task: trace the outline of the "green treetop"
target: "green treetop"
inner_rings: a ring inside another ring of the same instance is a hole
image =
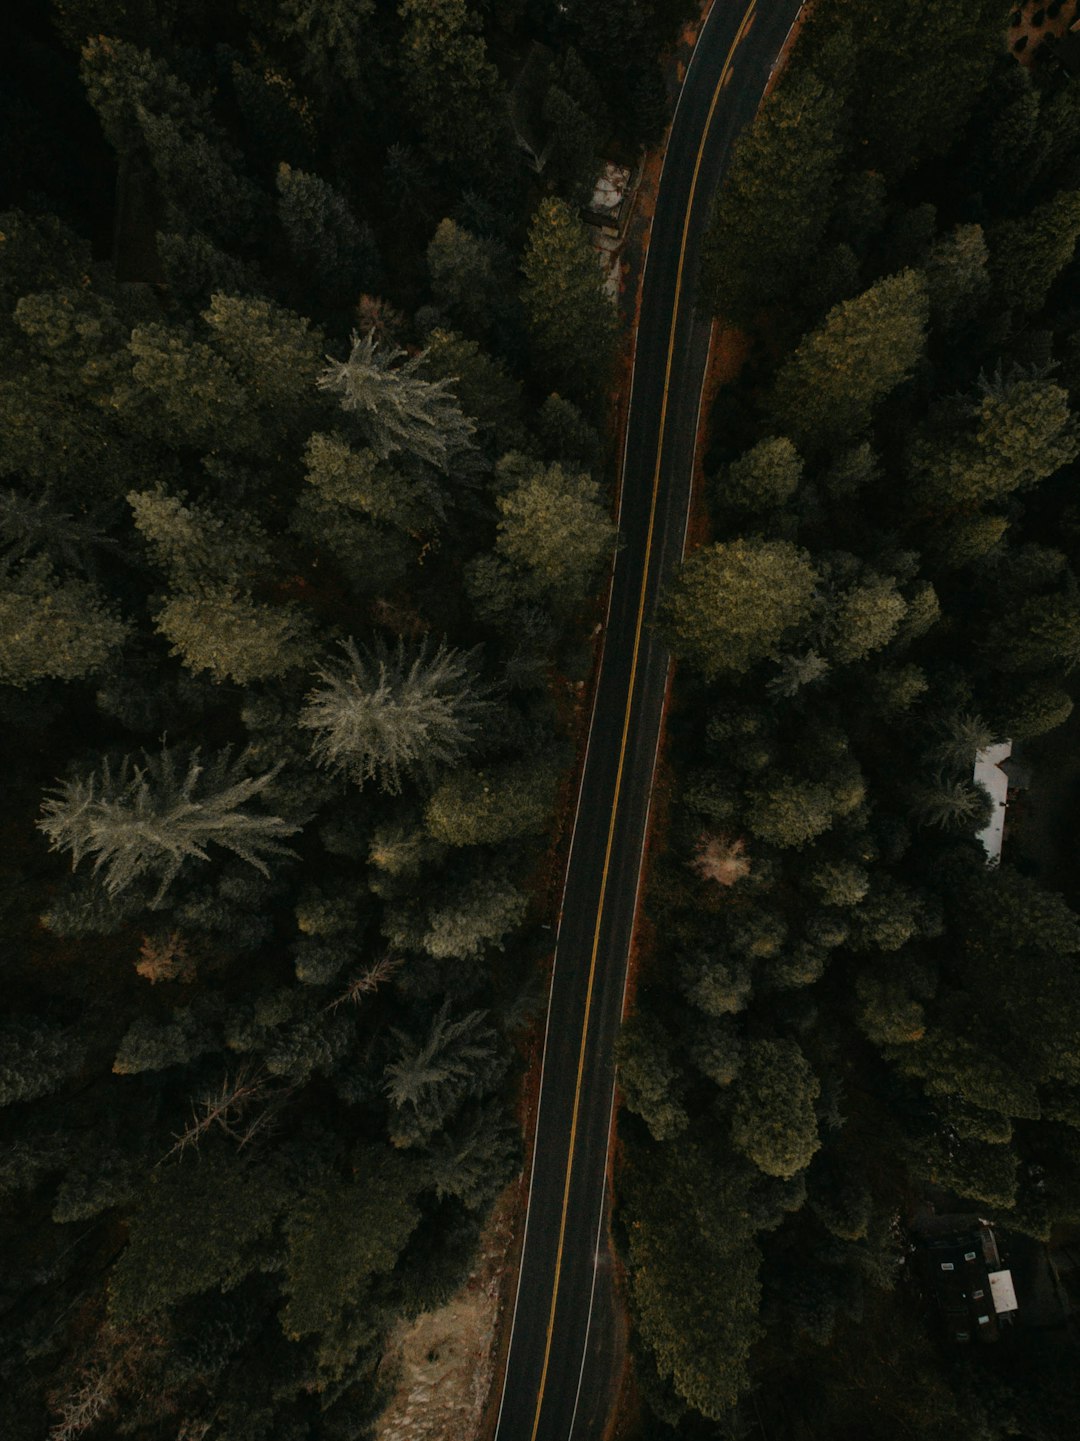
[[[479,237],[447,217],[440,222],[427,249],[427,262],[433,294],[437,303],[469,334],[483,336],[490,330],[492,322],[505,308],[506,266],[503,251],[488,239]]]
[[[735,1145],[767,1175],[788,1179],[807,1166],[820,1145],[813,1103],[820,1094],[820,1083],[798,1045],[790,1040],[752,1042],[745,1056],[732,1117],[732,1138]]]
[[[586,228],[567,204],[554,198],[541,201],[530,226],[523,262],[524,280],[523,297],[529,334],[538,366],[548,379],[574,396],[594,397],[606,382],[610,369],[615,320],[613,308],[605,294],[598,257],[589,240]]]
[[[788,77],[763,104],[751,126],[737,142],[731,164],[716,203],[703,258],[702,288],[716,314],[739,324],[786,293],[821,241],[830,212],[832,193],[843,148],[842,97],[807,70]]]
[[[786,542],[750,538],[718,543],[699,549],[683,565],[670,590],[664,606],[665,623],[673,650],[710,678],[722,672],[743,672],[775,650],[785,632],[806,622],[812,613],[818,578],[807,553]]]
[[[118,768],[105,761],[99,773],[90,771],[58,784],[44,802],[38,826],[50,841],[50,849],[71,852],[73,870],[86,856],[94,856],[94,872],[103,872],[105,889],[114,897],[145,876],[159,883],[153,904],[159,904],[187,861],[209,861],[208,846],[221,846],[269,876],[268,860],[293,854],[281,841],[299,828],[277,816],[251,809],[249,803],[273,781],[276,770],[252,778],[223,750],[204,767],[196,750],[185,761],[165,747],[158,754],[145,755],[141,766],[126,758]]]
[[[278,214],[294,259],[301,272],[332,302],[354,301],[363,293],[373,290],[378,280],[378,255],[370,228],[356,220],[345,198],[330,184],[319,177],[281,163],[277,172]]]
[[[559,464],[546,466],[521,456],[507,456],[499,467],[500,480],[512,484],[496,501],[499,517],[496,551],[514,566],[521,590],[529,596],[548,600],[561,610],[573,607],[592,587],[605,561],[612,553],[616,532],[599,497],[599,485],[587,475],[564,471]]]
[[[405,27],[402,39],[403,78],[414,116],[434,159],[453,164],[486,157],[497,137],[504,105],[497,71],[488,59],[478,20],[465,0],[400,0],[398,10]]]
[[[771,405],[774,422],[801,446],[811,448],[853,440],[870,424],[875,406],[911,374],[924,350],[928,308],[925,280],[916,272],[907,270],[879,281],[860,295],[833,308],[819,329],[810,334],[785,361],[776,379]]]
[[[960,225],[931,245],[924,267],[930,307],[931,325],[946,330],[971,317],[985,299],[989,286],[988,249],[982,228],[977,224]]]
[[[457,762],[475,739],[487,702],[471,672],[473,657],[440,644],[434,651],[427,643],[408,653],[401,642],[394,653],[380,647],[362,653],[351,639],[341,643],[345,658],[316,672],[320,684],[310,692],[298,724],[313,732],[312,752],[317,762],[359,784],[375,778],[385,791],[399,792],[404,776],[429,775],[436,766]]]
[[[58,579],[43,560],[33,560],[13,572],[0,575],[0,683],[23,688],[45,679],[78,680],[102,671],[129,635],[129,625],[118,617],[95,586],[78,578]]]
[[[1033,314],[1042,308],[1051,285],[1073,256],[1080,233],[1080,190],[1063,190],[1022,217],[999,221],[990,232],[990,268],[993,284],[1003,304],[1015,306],[1025,313]]]
[[[783,506],[790,501],[797,489],[802,475],[802,462],[794,445],[785,437],[766,437],[731,464],[717,478],[715,485],[716,500],[723,506],[731,506],[744,511],[760,512]]]
[[[334,1333],[346,1330],[342,1322],[365,1297],[374,1279],[391,1272],[421,1216],[415,1199],[420,1179],[417,1166],[385,1146],[371,1145],[356,1153],[348,1180],[328,1167],[315,1174],[289,1212],[285,1228],[287,1246],[283,1288],[288,1299],[279,1319],[285,1334],[295,1339],[316,1331],[329,1335],[319,1357],[331,1375],[353,1356],[335,1356]]]
[[[998,370],[991,378],[980,377],[979,394],[957,416],[955,406],[948,406],[941,422],[913,442],[910,464],[919,498],[931,509],[967,512],[1000,500],[1016,490],[1033,487],[1076,458],[1080,448],[1080,434],[1070,412],[1068,391],[1051,381],[1016,373],[1005,379]]]
[[[385,1070],[385,1089],[394,1110],[393,1131],[398,1145],[422,1144],[448,1125],[468,1097],[487,1089],[498,1048],[497,1037],[482,1012],[473,1012],[451,1020],[446,1002],[433,1019],[423,1040],[396,1029],[393,1033],[394,1053]]]
[[[557,772],[550,758],[542,756],[504,763],[478,771],[463,768],[454,771],[441,782],[429,800],[425,814],[426,825],[435,839],[450,845],[496,844],[542,831],[550,820]]]
[[[829,618],[829,656],[841,664],[859,661],[889,643],[897,633],[907,613],[908,604],[899,592],[895,578],[869,574],[857,585],[848,590],[837,599]]]
[[[423,353],[396,364],[405,353],[398,350],[380,350],[371,333],[362,338],[354,336],[348,361],[330,361],[319,377],[319,387],[337,396],[343,409],[356,417],[372,450],[382,459],[400,450],[445,472],[470,448],[474,425],[461,411],[448,379],[432,381],[419,375],[424,359]]]
[[[295,606],[271,606],[258,602],[246,593],[227,585],[202,584],[181,589],[164,601],[155,616],[156,629],[171,643],[171,651],[192,672],[208,671],[215,681],[245,685],[257,680],[279,676],[305,662],[310,650],[310,630],[302,613]]]
[[[442,485],[429,469],[381,460],[376,452],[368,448],[356,449],[339,433],[317,433],[309,437],[305,455],[307,480],[315,487],[321,501],[366,515],[372,520],[386,522],[405,532],[414,532],[444,517],[444,498]]]
[[[183,496],[170,495],[162,486],[149,490],[129,493],[127,500],[132,509],[135,526],[150,547],[156,560],[176,587],[185,588],[207,583],[228,585],[246,576],[250,581],[266,564],[268,557],[262,538],[247,527],[239,527],[234,519],[218,513]]]

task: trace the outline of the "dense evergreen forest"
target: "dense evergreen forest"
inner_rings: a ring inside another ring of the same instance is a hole
[[[27,0],[5,6],[0,50],[0,701],[6,758],[0,853],[5,1008],[0,1030],[1,1433],[6,1441],[126,1436],[173,1441],[356,1441],[382,1405],[376,1368],[389,1326],[439,1301],[462,1280],[490,1200],[521,1163],[512,1101],[516,1035],[541,998],[549,837],[590,654],[591,606],[613,549],[606,415],[615,315],[578,211],[600,156],[633,156],[666,122],[659,54],[688,8],[667,0]],[[513,87],[529,58],[533,115],[522,121]],[[543,171],[523,143],[522,128],[545,143]]]
[[[994,740],[1038,738],[1070,716],[1080,661],[1080,261],[1080,82],[1050,64],[1022,69],[1004,43],[1011,6],[992,0],[933,7],[900,0],[817,0],[782,81],[739,146],[711,228],[704,291],[716,314],[750,338],[747,363],[716,399],[707,466],[711,536],[689,559],[667,599],[665,627],[680,661],[670,752],[674,776],[669,849],[653,869],[648,906],[656,939],[623,1040],[619,1242],[626,1258],[648,1438],[764,1437],[795,1441],[1066,1440],[1080,1432],[1080,1369],[1064,1335],[1019,1330],[995,1347],[945,1348],[911,1282],[904,1226],[931,1185],[937,1198],[1042,1242],[1080,1220],[1080,916],[1027,867],[989,867],[975,833],[988,820],[988,794],[972,782],[975,752]]]

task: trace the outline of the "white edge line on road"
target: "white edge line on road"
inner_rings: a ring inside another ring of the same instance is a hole
[[[502,1390],[494,1437],[498,1440],[506,1398],[507,1381],[521,1296],[522,1280],[529,1229],[544,1090],[544,1078],[551,1021],[551,1004],[559,953],[559,944],[566,892],[581,807],[585,777],[587,773],[600,690],[600,682],[606,650],[607,635],[615,587],[615,578],[620,552],[616,549],[613,560],[612,577],[609,587],[599,661],[596,668],[596,684],[585,753],[567,856],[567,862],[556,932],[542,1056],[541,1073],[534,1133],[525,1225],[523,1234],[514,1307],[503,1375]],[[615,525],[618,530],[622,512],[633,405],[639,330],[635,329],[630,395],[624,434],[623,456],[615,518]],[[680,88],[669,131],[657,187],[657,198],[661,191],[670,145],[689,78],[700,49],[700,39],[717,8],[715,0],[700,32]],[[588,1329],[591,1325],[596,1275],[596,1257],[594,1252],[592,1288],[590,1294],[590,1304],[578,1392],[575,1398],[575,1418],[588,1341]],[[643,301],[651,251],[651,227],[655,219],[655,209],[653,219],[650,223],[650,241],[642,274],[640,293]],[[651,793],[647,815],[651,810],[652,800]],[[614,1102],[614,1081],[612,1095],[612,1107]],[[601,1225],[603,1214],[603,1203],[601,1209]],[[606,1204],[606,1182],[604,1192]],[[640,866],[638,883],[640,886]],[[640,323],[640,311],[637,318]]]

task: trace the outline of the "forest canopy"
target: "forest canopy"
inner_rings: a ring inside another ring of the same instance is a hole
[[[649,1439],[746,1436],[1063,1441],[1080,1419],[1075,1360],[1064,1333],[1018,1327],[996,1347],[944,1348],[934,1334],[933,1305],[915,1284],[911,1221],[932,1209],[988,1216],[1025,1256],[1073,1239],[1080,1216],[1076,869],[1072,847],[1013,850],[992,866],[979,838],[993,807],[974,775],[976,755],[1001,740],[1023,749],[1068,721],[1075,700],[1080,624],[1077,530],[1080,85],[1048,58],[1021,66],[1005,42],[1012,7],[994,0],[933,10],[893,0],[820,0],[805,20],[784,74],[736,145],[706,243],[700,294],[722,327],[739,330],[746,362],[725,372],[714,404],[705,467],[710,529],[667,591],[664,626],[678,663],[669,748],[673,773],[668,845],[653,867],[647,902],[654,941],[620,1045],[624,1100],[618,1218]],[[1075,806],[1074,726],[1056,749],[1060,803]],[[1019,823],[1049,835],[1032,802]]]
[[[490,1203],[519,1166],[515,1036],[535,1009],[553,832],[571,762],[578,686],[589,672],[592,609],[615,547],[606,418],[616,318],[581,211],[603,156],[632,156],[661,133],[667,105],[658,57],[689,9],[681,0],[494,4],[473,0],[29,1],[4,7],[0,83],[0,705],[7,762],[0,860],[6,1006],[0,1036],[4,1352],[0,1429],[5,1438],[112,1436],[349,1441],[366,1434],[387,1398],[377,1368],[393,1324],[440,1303],[464,1280]],[[511,100],[528,62],[545,160],[529,149]]]

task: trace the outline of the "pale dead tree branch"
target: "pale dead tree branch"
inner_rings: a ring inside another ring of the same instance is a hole
[[[91,1357],[81,1369],[79,1385],[63,1400],[54,1394],[49,1397],[50,1408],[57,1413],[58,1419],[49,1433],[49,1441],[73,1441],[91,1428],[105,1415],[116,1408],[121,1394],[135,1380],[150,1351],[161,1344],[161,1337],[144,1327],[122,1331],[106,1324],[98,1332],[93,1343]]]
[[[192,1120],[175,1139],[175,1143],[158,1164],[198,1147],[204,1136],[215,1129],[226,1135],[242,1149],[270,1124],[296,1087],[275,1085],[273,1077],[263,1068],[241,1067],[234,1075],[226,1073],[216,1087],[197,1096],[192,1103]],[[258,1103],[265,1103],[257,1114],[250,1116],[248,1111]]]
[[[344,1004],[359,1005],[364,997],[375,992],[398,971],[403,963],[401,958],[386,956],[376,961],[350,980],[344,991],[327,1005],[323,1010],[332,1011]]]
[[[96,1421],[108,1411],[115,1397],[118,1366],[105,1366],[98,1364],[89,1371],[80,1387],[62,1407],[58,1421],[50,1432],[50,1441],[71,1441],[94,1425]]]

